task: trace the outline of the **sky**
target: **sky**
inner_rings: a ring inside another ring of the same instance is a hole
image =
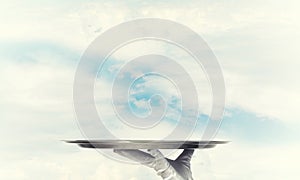
[[[24,1],[2,1],[0,9],[0,79],[2,83],[0,90],[0,141],[0,179],[111,179],[115,180],[132,179],[160,179],[154,171],[140,165],[123,163],[108,158],[96,151],[83,149],[63,143],[63,139],[84,139],[77,122],[73,102],[73,88],[74,76],[82,54],[94,39],[110,28],[123,22],[146,17],[167,19],[183,24],[196,32],[205,40],[216,56],[222,68],[226,89],[226,104],[222,124],[215,139],[232,141],[230,143],[213,149],[197,151],[192,160],[192,171],[195,179],[247,180],[274,179],[298,179],[298,175],[300,124],[297,112],[300,101],[299,61],[300,23],[299,2],[295,1],[205,1],[141,1],[137,0],[125,1],[44,1],[26,0]],[[166,43],[149,40],[130,44],[121,48],[109,58],[104,70],[95,83],[95,98],[98,112],[103,116],[103,124],[118,138],[163,138],[177,125],[178,115],[183,113],[179,109],[181,101],[180,96],[171,83],[165,79],[151,76],[142,78],[132,88],[129,107],[140,117],[149,114],[148,100],[155,91],[161,93],[167,100],[168,115],[156,126],[149,130],[134,129],[118,121],[111,106],[111,87],[120,67],[133,58],[144,54],[157,53],[171,57],[187,70],[197,86],[200,113],[197,119],[198,123],[191,137],[195,139],[200,138],[211,111],[211,89],[204,72],[199,70],[189,56],[176,47]],[[153,105],[161,105],[157,98]]]

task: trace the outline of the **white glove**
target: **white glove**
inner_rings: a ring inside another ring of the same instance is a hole
[[[116,150],[115,148],[114,152],[127,158],[140,163],[154,169],[158,174],[160,176],[165,180],[192,180],[192,173],[190,169],[190,163],[194,150],[190,150],[186,149],[178,156],[176,160],[172,160],[164,157],[162,153],[158,150],[148,150],[149,154],[139,150]]]

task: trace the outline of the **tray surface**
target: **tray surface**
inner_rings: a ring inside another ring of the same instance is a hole
[[[87,148],[109,149],[201,149],[212,148],[219,144],[224,144],[229,142],[227,141],[179,141],[173,140],[175,141],[159,140],[73,140],[71,141],[65,141],[65,142],[79,145],[80,147]]]

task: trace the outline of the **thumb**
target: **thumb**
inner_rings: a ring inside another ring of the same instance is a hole
[[[164,158],[164,156],[159,150],[155,149],[149,149],[148,151],[151,155],[157,159]]]

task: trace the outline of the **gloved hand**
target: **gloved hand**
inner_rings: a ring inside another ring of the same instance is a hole
[[[190,167],[190,163],[194,150],[190,150],[186,149],[175,159],[177,160],[172,160],[164,157],[162,153],[158,150],[148,150],[149,153],[144,152],[139,150],[119,150],[115,149],[114,152],[127,158],[140,163],[154,169],[158,174],[160,176],[165,180],[192,180],[192,173]]]

